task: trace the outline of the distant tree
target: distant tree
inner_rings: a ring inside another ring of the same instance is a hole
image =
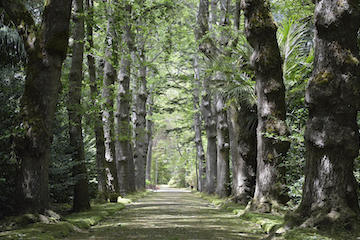
[[[17,28],[19,33],[23,40],[28,60],[25,67],[26,75],[25,90],[21,102],[21,132],[16,138],[15,146],[18,162],[21,164],[19,176],[19,209],[26,211],[40,212],[49,207],[48,170],[50,154],[50,147],[52,139],[54,117],[60,86],[60,80],[62,64],[65,58],[68,42],[68,35],[71,10],[71,0],[59,0],[47,1],[44,8],[40,25],[36,24],[31,14],[19,0],[10,1],[0,0],[0,8],[4,9],[8,20],[12,22]]]

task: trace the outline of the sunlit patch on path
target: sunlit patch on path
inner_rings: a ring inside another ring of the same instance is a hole
[[[231,213],[213,207],[206,201],[197,197],[189,191],[162,187],[137,202],[130,205],[122,211],[96,226],[90,229],[88,233],[79,233],[67,239],[152,239],[177,240],[190,239],[194,240],[199,239],[260,239],[264,237],[260,227],[243,221]]]

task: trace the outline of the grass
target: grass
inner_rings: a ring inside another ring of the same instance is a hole
[[[360,231],[356,230],[351,232],[342,229],[340,225],[339,228],[334,230],[321,230],[313,228],[295,228],[287,230],[286,231],[284,227],[285,223],[284,219],[284,215],[279,215],[264,213],[258,213],[254,212],[246,211],[244,206],[231,202],[230,198],[220,198],[215,195],[210,195],[203,193],[195,193],[195,194],[208,201],[215,206],[229,211],[238,216],[242,220],[248,222],[255,223],[261,226],[261,227],[265,233],[270,234],[268,239],[285,240],[356,240],[360,240]]]
[[[20,216],[8,218],[6,222],[3,226],[7,225],[9,227],[4,227],[0,232],[0,239],[18,240],[19,239],[49,240],[62,239],[74,232],[80,232],[85,231],[91,227],[98,224],[101,221],[115,214],[124,208],[128,204],[136,200],[145,196],[148,192],[139,192],[129,195],[124,198],[119,198],[117,203],[106,203],[100,204],[94,203],[89,211],[67,214],[58,221],[50,223],[45,223],[39,222],[38,216],[31,214],[27,214]],[[69,206],[66,205],[56,207],[62,212],[66,212]]]

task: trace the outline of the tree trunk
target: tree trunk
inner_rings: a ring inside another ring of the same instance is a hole
[[[74,184],[74,188],[73,211],[77,212],[85,210],[90,208],[88,188],[88,183],[87,170],[85,162],[85,157],[82,130],[82,115],[81,98],[82,82],[83,76],[82,76],[84,48],[84,39],[85,35],[84,26],[84,17],[83,0],[74,0],[74,15],[73,19],[74,23],[73,36],[74,41],[72,53],[72,62],[69,77],[69,98],[68,103],[69,125],[69,131],[70,143],[72,154],[72,159],[74,162],[73,170]]]
[[[86,5],[88,16],[86,23],[88,47],[87,51],[88,51],[87,57],[88,63],[90,84],[91,106],[94,108],[93,113],[92,119],[94,123],[95,138],[96,144],[96,167],[97,171],[98,191],[99,198],[105,200],[107,199],[106,179],[105,170],[105,147],[104,134],[102,122],[102,116],[99,104],[97,100],[97,96],[99,96],[99,91],[97,86],[96,73],[95,58],[92,52],[94,48],[93,37],[93,27],[94,21],[93,17],[94,11],[94,5],[93,0],[86,0]]]
[[[353,174],[354,166],[354,159],[358,156],[359,146],[359,135],[357,123],[357,112],[359,101],[359,49],[357,43],[357,39],[360,21],[360,15],[358,1],[340,1],[316,1],[315,16],[316,33],[315,38],[315,58],[313,74],[306,89],[306,100],[309,110],[309,117],[307,122],[305,135],[306,151],[305,181],[303,189],[303,196],[301,204],[297,211],[301,216],[301,222],[303,226],[318,226],[328,228],[332,222],[348,229],[359,214],[358,193],[358,186]]]
[[[262,212],[268,212],[272,211],[273,203],[286,203],[288,199],[283,183],[284,177],[284,173],[280,167],[289,148],[289,142],[284,140],[288,134],[286,122],[285,89],[282,76],[282,62],[276,37],[277,28],[272,18],[269,7],[269,2],[261,0],[243,0],[242,5],[245,16],[245,32],[250,45],[254,48],[254,52],[251,58],[251,62],[255,69],[256,81],[256,92],[258,100],[258,117],[257,140],[257,173],[255,194],[252,203],[252,209]]]
[[[147,147],[148,147],[146,159],[146,179],[150,184],[151,182],[151,175],[152,157],[153,137],[153,122],[151,118],[152,117],[153,107],[153,96],[151,88],[149,93],[147,102],[148,108],[146,123],[147,135],[147,142],[148,140]]]
[[[105,158],[106,162],[105,166],[107,190],[109,194],[110,201],[117,201],[117,197],[119,190],[117,170],[115,156],[115,144],[114,140],[115,136],[114,123],[114,85],[116,77],[116,71],[113,65],[117,64],[117,55],[115,50],[117,46],[116,41],[116,36],[114,28],[113,16],[113,12],[110,5],[110,0],[106,9],[108,22],[107,25],[106,42],[103,83],[102,96],[104,100],[102,117],[105,142]]]
[[[235,202],[246,205],[254,195],[256,173],[256,128],[252,125],[257,123],[252,119],[256,119],[256,110],[244,105],[239,108],[235,104],[231,104],[228,109],[228,116],[230,139],[230,144],[232,164],[232,195]]]
[[[200,71],[198,63],[197,57],[194,57],[194,82],[195,80],[194,87],[193,97],[194,101],[194,126],[195,136],[196,154],[198,162],[198,191],[202,192],[205,188],[206,172],[206,167],[205,157],[202,140],[201,120],[200,101],[200,91],[201,87],[200,78]]]
[[[36,26],[30,14],[22,3],[16,0],[12,1],[0,0],[0,7],[4,10],[11,20],[19,28],[19,33],[23,40],[27,54],[28,59],[25,69],[26,75],[25,86],[25,90],[21,100],[21,115],[22,121],[21,126],[22,130],[15,140],[15,148],[18,162],[20,163],[19,182],[19,211],[34,212],[41,212],[49,207],[48,168],[50,157],[50,148],[52,140],[53,128],[53,123],[60,86],[60,80],[62,64],[66,55],[68,40],[69,25],[71,10],[71,0],[55,0],[45,3],[41,26]]]
[[[216,105],[217,117],[217,176],[216,180],[217,180],[216,194],[221,197],[229,196],[231,192],[230,181],[229,155],[230,144],[229,141],[229,130],[227,118],[227,113],[225,109],[224,97],[219,94],[217,97]]]
[[[208,194],[214,194],[216,186],[217,166],[217,136],[216,117],[214,104],[212,102],[210,90],[208,84],[209,79],[206,76],[203,80],[203,86],[202,109],[202,113],[204,120],[205,124],[205,128],[207,136],[207,140],[206,163],[206,180],[205,189]]]
[[[130,120],[130,102],[131,98],[129,84],[130,86],[131,58],[131,52],[133,48],[133,36],[130,23],[126,22],[123,29],[123,41],[126,43],[122,50],[123,54],[121,61],[120,71],[118,76],[119,86],[117,93],[117,104],[115,118],[116,140],[115,144],[116,152],[116,157],[120,194],[124,195],[135,191],[135,179],[131,137]],[[125,19],[130,19],[132,6],[126,3],[125,10]]]
[[[207,138],[206,167],[206,180],[205,189],[207,193],[211,194],[215,192],[216,185],[217,167],[217,156],[216,133],[216,121],[215,117],[216,115],[214,105],[212,102],[210,90],[209,85],[210,77],[206,76],[203,80],[202,106],[201,106],[203,118],[204,119]],[[197,20],[197,27],[195,30],[195,35],[196,39],[199,43],[199,50],[210,59],[213,59],[216,54],[217,50],[212,40],[208,35],[209,31],[209,11],[209,0],[200,0],[198,13]],[[211,17],[212,24],[215,20],[215,14],[213,10]],[[217,1],[214,1],[213,4],[217,4]]]
[[[147,69],[146,65],[145,48],[145,43],[141,36],[139,43],[140,64],[139,73],[139,77],[136,82],[137,95],[136,100],[136,111],[135,134],[135,151],[136,159],[134,155],[135,171],[135,180],[136,190],[145,190],[145,181],[146,161],[148,146],[147,146],[146,123],[146,103],[148,95],[147,92],[147,82],[146,77]]]

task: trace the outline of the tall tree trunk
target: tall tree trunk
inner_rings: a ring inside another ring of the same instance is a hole
[[[359,147],[359,135],[357,123],[357,111],[359,104],[359,79],[360,75],[359,64],[359,49],[357,43],[357,39],[360,21],[360,15],[358,1],[316,1],[315,16],[316,33],[315,38],[315,58],[313,75],[308,84],[306,91],[306,100],[309,110],[309,117],[307,122],[305,135],[306,153],[305,179],[302,202],[297,212],[301,214],[300,222],[305,226],[320,226],[328,228],[331,223],[337,223],[346,228],[350,228],[352,220],[359,216],[358,191],[358,186],[353,174],[354,160],[358,155]]]
[[[105,147],[104,134],[102,120],[102,116],[97,98],[99,94],[99,91],[97,86],[96,71],[95,58],[92,52],[94,48],[93,35],[93,28],[94,20],[93,16],[94,12],[94,5],[93,0],[86,0],[86,6],[88,17],[86,22],[87,36],[88,47],[87,52],[88,52],[87,57],[89,71],[90,87],[91,100],[91,104],[94,109],[93,116],[90,118],[94,121],[94,126],[96,146],[96,167],[97,171],[98,191],[99,198],[106,200],[107,198],[106,180],[105,169]]]
[[[197,57],[195,55],[194,60],[194,90],[193,94],[194,110],[195,111],[194,116],[194,126],[195,136],[196,154],[198,162],[198,191],[202,192],[205,188],[206,168],[205,156],[203,147],[202,138],[201,120],[200,97],[200,91],[201,87],[200,76],[200,71]]]
[[[88,188],[88,183],[87,170],[85,162],[85,157],[82,130],[82,115],[81,98],[82,82],[83,76],[82,76],[84,48],[84,39],[85,35],[84,26],[84,15],[83,0],[74,0],[74,15],[73,19],[74,23],[73,36],[74,41],[72,53],[72,62],[69,77],[69,97],[68,104],[70,144],[72,153],[72,159],[74,162],[73,170],[74,184],[74,188],[73,211],[82,211],[90,208]]]
[[[269,2],[262,0],[243,0],[242,5],[245,16],[245,32],[250,45],[254,48],[254,52],[251,58],[252,64],[255,68],[256,82],[256,90],[258,101],[258,117],[257,140],[257,173],[255,194],[252,203],[252,209],[264,212],[268,212],[272,211],[273,203],[284,203],[289,200],[284,190],[283,179],[284,181],[284,173],[280,167],[289,148],[289,142],[282,140],[288,135],[288,131],[286,123],[285,89],[282,76],[282,62],[276,37],[277,28],[271,16]]]
[[[115,118],[116,140],[115,144],[116,152],[116,160],[117,164],[120,194],[125,195],[128,193],[135,191],[135,179],[131,137],[130,120],[130,99],[131,101],[130,88],[131,56],[131,52],[133,48],[133,35],[131,29],[130,20],[132,8],[131,4],[126,4],[125,9],[125,19],[127,19],[123,29],[123,40],[125,43],[122,49],[122,54],[120,69],[118,78],[119,86],[117,93],[117,104]]]
[[[146,165],[146,180],[150,183],[152,179],[151,176],[152,157],[153,137],[153,122],[151,118],[152,117],[153,107],[153,94],[151,88],[150,89],[150,90],[147,101],[148,108],[147,113],[146,125],[147,133],[147,144],[148,150],[147,148]]]
[[[26,73],[25,86],[25,90],[21,100],[22,134],[15,139],[15,146],[18,162],[21,163],[19,175],[19,210],[34,212],[41,212],[49,207],[48,168],[50,157],[50,148],[52,140],[53,130],[53,123],[60,86],[60,80],[62,64],[66,55],[68,40],[69,25],[71,10],[71,0],[57,0],[49,1],[45,4],[41,26],[36,27],[31,15],[26,9],[24,5],[18,0],[10,1],[0,0],[0,7],[4,10],[11,20],[19,28],[19,33],[23,40],[28,59],[25,69]]]
[[[116,36],[114,26],[113,15],[113,11],[110,5],[110,1],[108,1],[108,5],[106,6],[107,18],[107,24],[106,43],[104,67],[103,85],[102,92],[102,97],[104,101],[102,117],[105,142],[105,158],[106,162],[105,166],[106,180],[107,190],[109,194],[110,201],[117,201],[117,195],[119,192],[118,178],[117,171],[115,155],[115,150],[114,109],[114,85],[116,77],[116,71],[114,65],[118,64],[117,63],[117,55],[115,50],[117,46],[116,41]]]
[[[256,124],[253,119],[257,119],[256,110],[250,108],[244,104],[240,107],[238,107],[233,103],[228,108],[228,118],[230,133],[230,144],[232,164],[232,195],[235,202],[245,205],[248,203],[253,196],[255,188],[256,168],[256,127],[251,125]]]
[[[205,123],[205,127],[207,138],[206,165],[206,180],[205,189],[207,193],[211,194],[215,192],[216,185],[217,167],[217,156],[216,133],[216,112],[211,97],[211,91],[209,85],[210,77],[206,76],[203,80],[202,106],[201,106],[203,118]],[[199,43],[199,50],[206,55],[209,59],[213,59],[216,54],[217,50],[212,40],[208,35],[209,29],[209,0],[200,0],[198,13],[197,20],[197,27],[195,30],[195,35],[196,39]],[[214,10],[211,19],[214,23],[215,15]]]
[[[136,88],[137,92],[136,101],[136,111],[135,134],[135,151],[136,159],[134,156],[135,170],[135,180],[136,190],[145,190],[145,181],[146,161],[148,146],[147,142],[146,127],[146,103],[148,95],[147,90],[147,81],[146,76],[147,72],[145,52],[145,43],[142,35],[139,38],[139,47],[138,49],[140,57],[139,77],[136,82]]]
[[[227,113],[225,109],[224,97],[219,94],[217,97],[216,105],[217,117],[217,176],[216,180],[217,180],[216,194],[220,196],[220,197],[224,197],[229,196],[231,192],[230,181],[229,155],[230,146],[229,139],[229,129],[227,119]]]
[[[211,96],[210,90],[208,85],[209,81],[208,77],[203,78],[202,110],[202,114],[204,119],[205,125],[204,123],[207,136],[207,140],[206,163],[206,180],[205,189],[208,194],[212,194],[215,193],[216,186],[217,166],[217,131],[216,120],[215,107],[212,101]]]

